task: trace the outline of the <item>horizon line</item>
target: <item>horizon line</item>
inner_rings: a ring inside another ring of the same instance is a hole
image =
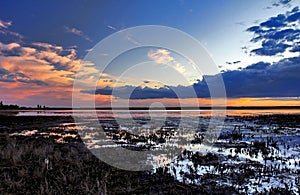
[[[79,107],[75,108],[69,107],[47,107],[43,108],[29,107],[20,107],[17,109],[0,109],[0,111],[3,110],[95,110],[146,110],[226,110],[257,110],[262,110],[287,109],[300,109],[300,106],[206,106],[194,107],[190,106],[182,107],[171,106],[167,107],[150,107],[152,108],[146,107],[98,107],[94,108],[88,107]]]

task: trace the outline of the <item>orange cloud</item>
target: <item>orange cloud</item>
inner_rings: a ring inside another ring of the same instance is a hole
[[[9,100],[12,102],[21,102],[22,105],[27,104],[31,105],[36,102],[43,101],[47,99],[55,105],[62,104],[62,102],[68,103],[68,107],[71,105],[73,84],[74,77],[81,64],[81,60],[77,59],[76,53],[75,49],[65,49],[60,46],[57,46],[46,43],[38,43],[32,44],[38,48],[28,47],[23,47],[17,43],[4,44],[0,42],[0,67],[3,68],[9,72],[5,77],[12,77],[14,74],[15,79],[10,81],[10,82],[2,80],[1,89],[1,95],[4,100]],[[17,52],[16,55],[8,56],[1,55],[2,52]],[[32,81],[39,81],[47,84],[47,86],[39,86]],[[69,55],[60,55],[61,51],[69,51]],[[17,78],[18,75],[23,75],[23,78]],[[35,99],[40,96],[40,101]],[[18,82],[22,80],[22,82]]]

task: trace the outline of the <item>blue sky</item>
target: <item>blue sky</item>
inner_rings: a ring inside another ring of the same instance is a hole
[[[136,0],[128,1],[77,1],[71,3],[67,1],[45,1],[41,2],[31,1],[3,1],[0,3],[1,7],[1,19],[5,21],[13,21],[12,30],[24,35],[25,42],[46,42],[67,47],[77,45],[80,56],[84,56],[87,49],[91,48],[102,39],[118,30],[139,25],[163,25],[177,28],[190,34],[203,43],[214,57],[216,63],[225,65],[227,61],[235,60],[241,57],[245,57],[241,51],[241,47],[248,45],[251,34],[245,32],[246,27],[253,25],[256,22],[261,21],[269,17],[288,10],[288,8],[297,5],[297,1],[290,2],[290,6],[285,5],[275,6],[271,6],[276,1],[261,1],[257,0],[249,1],[229,0],[231,1],[219,0],[187,1],[182,0],[176,1],[140,1]],[[77,29],[92,41],[87,40],[83,37],[68,33],[68,29]]]
[[[29,1],[0,1],[0,81],[3,85],[0,89],[4,100],[10,103],[33,105],[38,101],[47,105],[59,106],[70,105],[72,80],[76,72],[76,67],[91,48],[104,38],[120,30],[140,25],[162,25],[176,28],[191,35],[203,44],[223,74],[224,80],[229,97],[233,98],[250,97],[273,97],[277,96],[296,97],[300,96],[300,92],[292,83],[299,82],[299,52],[299,11],[296,7],[300,4],[300,0],[272,0],[268,1],[254,0],[250,1],[230,0],[212,0],[190,1],[186,0],[158,1],[142,1],[138,0],[124,1],[78,1]],[[195,75],[190,75],[190,81],[195,82],[199,90],[206,91],[205,83],[197,82]],[[151,55],[150,51],[136,51],[135,58],[141,55],[146,58]],[[165,82],[174,87],[181,84],[189,89],[188,83],[183,84],[179,81]],[[185,60],[174,53],[167,54],[183,64]],[[257,85],[262,78],[266,79],[262,88],[250,86]],[[245,86],[245,91],[236,90],[242,82]],[[146,81],[144,85],[163,87],[157,83],[151,85]],[[198,97],[209,97],[209,94],[201,93]],[[157,98],[165,98],[159,91]],[[118,62],[116,67],[122,66],[122,62]],[[139,80],[145,81],[143,74]],[[132,80],[130,85],[138,83]],[[23,94],[19,97],[14,93]],[[96,91],[103,95],[100,89]],[[150,76],[156,74],[148,72]],[[143,98],[147,97],[143,91]],[[23,68],[24,63],[29,65]],[[67,89],[62,93],[62,88]],[[284,15],[281,19],[279,14]],[[139,99],[138,96],[132,99]],[[265,83],[270,83],[271,87]]]

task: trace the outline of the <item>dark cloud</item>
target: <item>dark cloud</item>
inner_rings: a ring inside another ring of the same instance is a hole
[[[291,12],[292,13],[298,12],[299,11],[299,7],[297,6],[298,7],[294,7]]]
[[[293,0],[280,0],[278,1],[282,4],[287,4],[291,2]]]
[[[267,40],[269,41],[263,41],[262,46],[261,48],[256,49],[252,50],[252,53],[254,53],[258,55],[267,56],[271,56],[275,55],[279,53],[283,53],[290,45],[282,43],[276,43],[278,42],[271,40]]]
[[[130,96],[130,99],[148,99],[165,98],[177,98],[177,96],[175,92],[170,88],[161,88],[155,89],[147,87],[143,88],[139,87],[136,87],[133,91]]]
[[[27,83],[35,84],[39,86],[47,86],[49,85],[45,82],[40,80],[36,80],[24,79],[19,79],[16,81],[20,82]]]
[[[295,10],[294,8],[294,12],[291,13],[294,13],[290,15],[287,19],[287,21],[292,22],[296,21],[300,19],[300,13],[298,8],[297,6]]]
[[[293,52],[300,52],[300,43],[297,43],[297,45],[296,43],[290,51]]]
[[[272,4],[272,6],[277,7],[281,5],[285,5],[283,6],[288,5],[289,5],[289,3],[293,0],[280,0],[276,1],[276,2]]]
[[[11,82],[9,83],[14,82],[16,81],[9,79],[5,78],[1,78],[0,76],[0,82],[6,82],[8,83]]]
[[[245,70],[263,70],[267,68],[267,67],[271,65],[270,63],[263,62],[260,62],[256,63],[246,67]]]
[[[285,15],[281,14],[277,15],[276,17],[272,17],[268,20],[264,22],[263,21],[260,25],[263,27],[267,27],[269,28],[276,27],[281,27],[285,25],[286,17]]]
[[[227,62],[225,63],[229,65],[236,64],[237,64],[241,62],[242,61],[235,61],[231,62]]]
[[[250,41],[255,42],[257,42],[263,40],[272,40],[280,43],[281,42],[290,42],[299,39],[300,31],[299,29],[296,29],[288,28],[280,30],[281,29],[274,29],[262,30],[262,28],[257,26],[255,26],[248,29],[246,29],[250,32],[254,32],[256,36]]]
[[[223,72],[222,74],[228,98],[253,97],[291,97],[300,96],[300,87],[296,84],[300,83],[300,56],[296,57],[288,58],[272,64],[264,62],[255,63],[243,69]],[[144,99],[167,98],[191,98],[195,97],[194,92],[198,98],[209,98],[210,96],[208,85],[219,85],[219,75],[215,75],[213,76],[205,76],[204,79],[190,86],[174,86],[164,87],[156,89],[147,87],[144,88],[132,86],[128,86],[113,88],[107,87],[96,90],[96,94],[109,95],[113,95],[120,98],[128,99]],[[81,91],[87,93],[95,93],[92,91]]]
[[[242,46],[244,47],[241,47],[242,51],[246,54],[250,53],[249,52],[248,50],[250,49],[246,46]]]
[[[300,88],[294,83],[300,83],[300,57],[293,57],[295,58],[284,59],[276,63],[272,64],[261,62],[251,65],[241,70],[229,71],[222,74],[224,81],[228,98],[229,97],[277,97],[300,96]]]
[[[298,20],[300,20],[300,12],[299,7],[294,7],[291,11],[284,14],[280,14],[274,17],[272,17],[263,22],[258,25],[252,26],[247,29],[247,31],[253,33],[254,35],[253,39],[250,41],[256,43],[261,42],[261,47],[252,50],[251,53],[259,55],[267,56],[271,56],[283,53],[288,49],[295,52],[298,51],[297,48],[293,49],[295,42],[300,41],[300,30],[295,23]],[[290,1],[285,1],[286,4]]]
[[[9,74],[9,71],[5,69],[0,67],[0,76],[4,75]]]
[[[276,31],[268,36],[264,37],[267,38],[274,40],[278,40],[293,41],[297,39],[298,37],[299,39],[300,31],[299,29],[294,29],[288,28],[290,29],[285,29],[277,31]]]
[[[133,86],[125,86],[121,87],[117,87],[115,88],[110,87],[106,87],[98,89],[95,92],[95,94],[108,95],[113,95],[113,96],[125,99],[148,99],[169,98],[186,98],[195,97],[194,93],[190,90],[194,89],[190,86],[186,87],[182,86],[169,86],[171,87],[166,86],[159,88],[142,87],[138,86],[137,87]],[[84,90],[83,93],[89,93],[93,95],[94,91],[87,90]]]
[[[14,48],[7,50],[9,49],[5,50],[3,48],[0,52],[1,56],[19,56],[23,55],[23,53],[21,47],[14,47]]]
[[[103,79],[102,81],[105,83],[117,82],[115,80],[111,79]]]
[[[16,82],[27,83],[31,83],[35,84],[39,86],[48,86],[48,84],[40,80],[34,80],[29,77],[23,73],[19,72],[15,73],[12,73],[6,69],[0,67],[0,82]]]
[[[260,33],[264,32],[261,28],[260,26],[254,26],[250,27],[246,30],[249,32]]]

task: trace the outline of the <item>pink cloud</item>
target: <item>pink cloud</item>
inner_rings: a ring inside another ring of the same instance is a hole
[[[0,20],[0,28],[5,28],[6,29],[13,24],[12,23],[11,21],[6,21]]]

